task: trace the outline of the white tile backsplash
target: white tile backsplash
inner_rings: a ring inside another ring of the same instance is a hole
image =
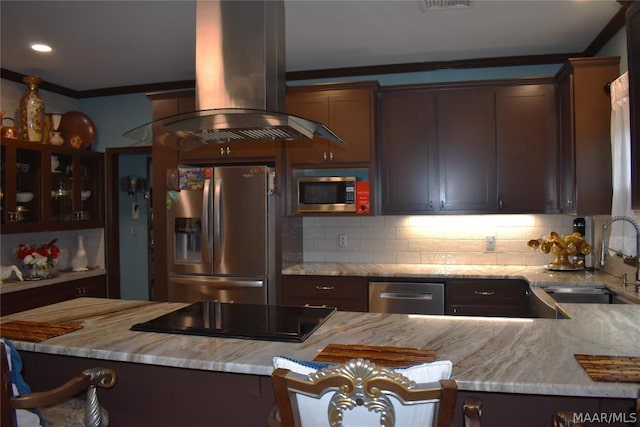
[[[528,240],[546,235],[553,231],[563,234],[572,233],[573,216],[559,215],[427,215],[423,216],[329,217],[304,217],[303,222],[303,262],[357,262],[427,264],[466,264],[543,265],[551,261],[551,255],[535,252],[526,245]],[[485,236],[496,236],[495,251],[485,251]],[[348,248],[338,248],[338,234],[347,234]],[[591,230],[587,230],[588,238]]]

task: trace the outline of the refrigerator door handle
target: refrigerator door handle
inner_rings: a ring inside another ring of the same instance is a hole
[[[203,210],[203,233],[206,239],[206,244],[202,246],[207,248],[207,253],[203,254],[203,261],[205,264],[209,264],[213,251],[213,242],[212,229],[210,225],[211,185],[211,179],[204,179],[203,198],[202,202]]]
[[[214,253],[216,258],[216,263],[220,263],[221,261],[220,257],[223,252],[222,219],[221,205],[222,179],[215,179],[214,192],[214,228],[213,232],[214,238],[217,243],[217,249]]]

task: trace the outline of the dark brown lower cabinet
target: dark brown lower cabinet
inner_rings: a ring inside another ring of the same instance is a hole
[[[266,426],[268,414],[275,403],[270,377],[244,374],[220,372],[76,357],[21,351],[25,380],[33,390],[46,390],[58,386],[82,370],[98,366],[114,369],[118,380],[112,389],[98,389],[100,403],[109,412],[109,426],[114,427],[146,426],[161,427],[247,427]]]
[[[530,427],[551,426],[551,417],[557,411],[567,411],[575,416],[574,420],[583,420],[585,426],[627,427],[635,424],[636,417],[633,411],[634,399],[593,397],[547,395],[504,393],[481,392],[458,390],[457,404],[460,409],[465,399],[474,398],[482,400],[482,426],[507,426]],[[461,409],[456,410],[453,425],[457,427],[463,426]]]
[[[114,369],[118,376],[116,386],[108,390],[98,389],[100,402],[109,411],[110,425],[114,427],[127,426],[188,427],[221,426],[253,427],[266,425],[267,416],[275,401],[270,377],[198,370],[124,362],[20,351],[23,361],[25,379],[33,390],[44,390],[58,386],[81,370],[97,366],[102,366]],[[530,427],[549,426],[552,414],[558,410],[572,411],[583,417],[599,416],[604,413],[619,420],[636,421],[632,410],[635,399],[541,395],[482,392],[459,390],[453,426],[462,427],[462,404],[466,398],[479,398],[483,401],[482,424],[489,426],[507,426]],[[627,426],[631,423],[613,422],[588,425]],[[146,405],[140,405],[140,402],[150,402]],[[454,360],[454,374],[457,367]]]
[[[445,302],[445,315],[491,316],[522,317],[527,317],[527,295],[529,287],[525,280],[513,279],[457,279],[446,281]]]
[[[319,306],[336,307],[338,310],[368,312],[367,302],[368,300],[367,277],[339,276],[324,276],[288,275],[283,277],[282,281],[280,303],[284,305],[308,306]]]
[[[107,297],[106,284],[106,275],[97,276],[64,282],[3,294],[0,299],[0,313],[2,316],[43,306],[80,297]]]

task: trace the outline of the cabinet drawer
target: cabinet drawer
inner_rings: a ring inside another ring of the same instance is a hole
[[[506,317],[519,317],[523,315],[518,305],[452,305],[448,307],[446,314],[450,315],[469,316],[476,316],[489,317],[493,316]]]
[[[283,276],[281,294],[281,300],[284,305],[310,305],[335,307],[340,310],[357,311],[367,311],[367,285],[366,278],[362,277],[330,276],[302,276]]]
[[[524,280],[512,279],[462,279],[446,281],[446,314],[453,315],[518,317],[526,316],[527,307],[527,293],[528,285]]]
[[[462,280],[460,281],[447,281],[446,287],[447,291],[448,302],[453,305],[461,304],[498,305],[518,304],[524,297],[524,293],[523,282],[519,280]]]

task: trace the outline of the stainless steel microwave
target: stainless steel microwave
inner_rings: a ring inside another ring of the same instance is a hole
[[[296,213],[323,212],[356,212],[356,177],[351,177],[324,176],[320,177],[298,177],[297,182],[297,200]]]

